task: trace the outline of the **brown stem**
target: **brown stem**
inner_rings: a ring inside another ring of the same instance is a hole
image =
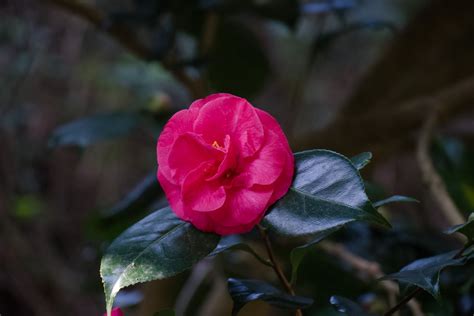
[[[405,297],[396,305],[384,314],[384,316],[388,316],[392,315],[400,309],[412,299],[417,295],[422,292],[422,288],[418,288]],[[465,251],[469,248],[474,244],[474,240],[471,240],[465,244],[463,248],[459,250],[453,258],[453,259],[457,259],[461,257]]]
[[[272,267],[274,270],[278,278],[289,294],[295,296],[295,292],[291,284],[286,277],[283,272],[275,257],[271,243],[265,228],[260,225],[258,225],[259,232],[264,242],[269,258],[272,263]],[[300,309],[297,309],[295,315],[298,316],[302,316],[302,313]]]
[[[388,311],[383,315],[385,316],[389,316],[394,314],[412,299],[417,295],[422,292],[422,288],[418,288],[402,299],[398,304],[393,307]]]
[[[422,128],[417,146],[416,155],[422,176],[422,179],[432,197],[439,207],[440,210],[450,226],[464,223],[465,221],[461,213],[447,191],[446,185],[434,166],[434,165],[430,156],[430,148],[433,132],[437,124],[438,120],[446,106],[435,99],[427,102],[432,103],[432,110]]]

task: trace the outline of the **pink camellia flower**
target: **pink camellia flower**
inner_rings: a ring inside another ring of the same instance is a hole
[[[224,235],[248,232],[260,221],[269,207],[286,193],[292,181],[294,169],[294,158],[286,138],[277,121],[268,113],[254,107],[245,99],[230,94],[218,93],[193,102],[189,109],[177,112],[165,126],[158,140],[157,148],[158,164],[158,180],[163,188],[172,209],[178,217],[191,223],[200,230]]]
[[[124,316],[124,315],[120,308],[116,307],[118,308],[114,308],[111,313],[111,316]],[[107,316],[107,312],[106,314],[105,312],[103,316]]]

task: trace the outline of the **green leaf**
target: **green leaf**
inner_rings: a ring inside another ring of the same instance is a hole
[[[373,316],[373,315],[366,312],[356,303],[346,298],[338,296],[332,296],[330,299],[330,303],[334,306],[337,311],[345,314],[349,316]]]
[[[208,255],[211,256],[215,256],[225,251],[234,250],[239,250],[247,252],[251,254],[259,261],[263,264],[271,267],[272,263],[267,260],[263,258],[257,253],[248,245],[242,242],[242,238],[237,235],[231,235],[223,237],[213,252]]]
[[[102,259],[100,271],[104,286],[107,310],[109,314],[116,295],[120,289],[134,284],[171,277],[193,266],[196,262],[205,257],[214,250],[220,239],[218,235],[201,232],[188,223],[177,218],[168,206],[151,214],[128,229],[110,245]]]
[[[370,152],[364,152],[355,156],[350,159],[353,165],[359,170],[360,170],[363,168],[371,161],[372,157],[372,153]]]
[[[115,113],[100,114],[84,118],[62,125],[55,130],[49,140],[48,145],[51,147],[70,145],[82,147],[86,147],[98,142],[124,136],[147,121],[145,117],[135,112],[119,112]]]
[[[405,196],[397,195],[395,195],[390,197],[373,203],[374,208],[378,208],[387,204],[398,202],[404,202],[415,203],[419,203],[419,201],[413,198]]]
[[[446,230],[445,233],[450,234],[452,234],[456,232],[460,233],[464,235],[469,239],[467,240],[474,240],[474,212],[472,213],[471,213],[466,223],[458,225],[453,226]]]
[[[366,195],[363,182],[356,168],[349,159],[337,153],[326,150],[312,150],[295,154],[295,178],[293,184],[288,193],[273,206],[271,210],[263,219],[263,224],[278,234],[289,236],[310,236],[354,221],[361,220],[389,227],[390,225],[374,208]]]
[[[241,308],[246,304],[252,301],[260,300],[281,308],[294,309],[304,308],[313,304],[313,300],[309,298],[297,296],[293,296],[285,293],[271,285],[265,282],[257,280],[246,280],[230,278],[228,281],[228,290],[234,302],[232,314],[233,316],[237,315]]]
[[[404,267],[398,272],[386,276],[382,279],[391,279],[396,280],[403,284],[414,285],[423,289],[437,299],[440,299],[439,277],[441,270],[447,267],[463,265],[469,258],[467,257],[453,258],[458,251],[452,251],[450,252],[431,257],[420,259],[413,262]]]
[[[325,230],[321,232],[312,237],[314,238],[309,242],[301,246],[295,248],[291,251],[290,256],[290,261],[292,266],[291,283],[294,284],[296,283],[298,269],[301,263],[308,251],[310,247],[318,243],[333,233],[341,228],[341,226],[338,226],[331,229]]]
[[[115,205],[103,212],[103,216],[107,218],[115,217],[130,216],[138,211],[146,210],[150,204],[158,198],[162,192],[162,190],[156,177],[156,171],[151,172],[145,177]]]

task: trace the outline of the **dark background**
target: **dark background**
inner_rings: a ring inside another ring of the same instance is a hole
[[[374,282],[373,263],[378,272],[390,273],[417,258],[433,255],[457,246],[458,240],[446,237],[440,232],[474,210],[474,1],[352,0],[312,1],[258,0],[119,0],[3,0],[0,4],[0,315],[100,315],[105,311],[99,271],[100,258],[107,245],[124,229],[166,201],[154,177],[156,168],[155,143],[161,127],[171,114],[210,92],[230,92],[249,99],[253,104],[272,113],[282,125],[294,151],[313,148],[328,148],[348,156],[371,150],[375,158],[363,172],[371,198],[377,199],[394,194],[408,195],[420,200],[420,204],[393,204],[380,210],[395,226],[390,232],[360,224],[351,226],[324,247],[316,248],[306,259],[300,272],[298,292],[314,297],[317,304],[304,314],[318,316],[337,315],[328,304],[330,294],[349,296],[374,312],[385,311],[394,294]],[[225,289],[225,276],[262,277],[274,282],[274,276],[247,256],[237,253],[199,264],[193,271],[165,281],[155,282],[125,290],[117,299],[128,315],[148,316],[162,308],[175,306],[188,315],[228,315],[232,304]],[[473,265],[445,271],[442,278],[443,301],[437,302],[425,294],[417,298],[425,315],[472,315],[474,308]],[[286,315],[261,303],[252,303],[243,310],[241,315]],[[361,267],[333,252],[338,246],[362,260]],[[282,261],[287,261],[289,244],[279,241]],[[432,185],[437,175],[442,181]],[[410,315],[409,307],[401,315]]]

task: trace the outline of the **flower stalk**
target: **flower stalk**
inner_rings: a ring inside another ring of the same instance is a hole
[[[276,259],[273,250],[270,240],[265,228],[261,225],[257,225],[261,237],[264,242],[267,253],[271,263],[272,263],[272,267],[281,283],[285,288],[287,292],[293,296],[297,295],[296,294],[291,284],[286,277]],[[297,309],[295,315],[296,316],[302,316],[302,313],[300,309]]]

